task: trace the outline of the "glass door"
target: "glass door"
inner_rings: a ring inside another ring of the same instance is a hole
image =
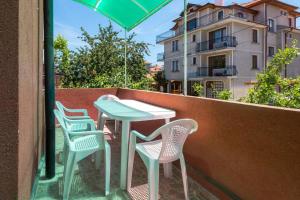
[[[221,28],[223,29],[214,30],[216,31],[209,32],[209,49],[213,49],[215,45],[216,44],[220,43],[225,40],[226,32],[226,28]]]
[[[209,72],[209,76],[214,76],[213,70],[216,69],[225,68],[226,64],[226,55],[220,55],[216,56],[212,56],[208,57],[208,64]]]

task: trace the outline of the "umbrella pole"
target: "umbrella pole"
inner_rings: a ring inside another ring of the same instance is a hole
[[[46,133],[45,151],[46,173],[46,177],[49,179],[55,177],[55,121],[53,112],[55,100],[55,81],[54,76],[55,78],[54,68],[53,31],[53,0],[44,0],[44,34],[45,42],[44,40],[45,68],[45,99]]]
[[[184,94],[186,97],[187,93],[187,0],[184,0]]]
[[[124,76],[125,82],[125,89],[127,86],[127,33],[126,29],[124,29],[125,31],[125,44],[124,42],[125,48],[124,47],[125,51],[125,67],[124,71],[126,72],[124,74],[125,78]]]

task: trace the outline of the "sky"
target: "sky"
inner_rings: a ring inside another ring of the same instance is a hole
[[[54,0],[54,34],[56,37],[59,33],[68,40],[69,48],[73,50],[85,44],[78,38],[81,34],[80,27],[82,27],[91,34],[96,34],[98,29],[98,25],[105,26],[109,25],[109,19],[102,15],[82,5],[71,0]],[[149,48],[150,52],[149,56],[145,55],[145,59],[149,62],[155,64],[157,53],[163,52],[163,46],[155,43],[156,36],[169,30],[174,25],[173,20],[178,17],[183,8],[183,0],[173,0],[173,1],[132,30],[130,33],[135,32],[137,41],[143,41],[150,44]],[[188,0],[189,3],[204,4],[208,2],[214,2],[214,0],[210,1],[206,0]],[[286,3],[300,7],[300,0],[285,0]],[[123,36],[124,32],[120,26],[112,22],[114,29],[121,32],[119,36]],[[242,3],[247,2],[250,0],[236,0],[235,3]],[[231,4],[233,0],[225,0],[225,5]],[[300,18],[297,21],[297,27],[300,27]]]

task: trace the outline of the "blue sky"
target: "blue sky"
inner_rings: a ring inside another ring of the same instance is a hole
[[[70,0],[54,0],[54,31],[55,35],[60,34],[64,36],[69,42],[69,48],[74,50],[84,44],[77,36],[81,36],[80,27],[84,28],[91,34],[96,34],[99,24],[103,26],[107,26],[109,22],[107,18],[82,5]],[[160,34],[170,29],[173,24],[172,20],[176,18],[183,9],[183,0],[174,0],[158,12],[149,18],[147,20],[131,31],[137,34],[136,40],[146,42],[150,44],[150,56],[146,56],[146,60],[152,63],[156,63],[156,55],[164,50],[162,46],[155,43],[156,35]],[[190,0],[187,2],[191,3],[204,4],[208,2],[213,2],[215,1],[199,0]],[[284,2],[300,7],[300,0],[289,0]],[[124,31],[117,24],[113,23],[115,30],[120,31]],[[236,0],[235,3],[247,2],[250,0]],[[225,0],[225,5],[231,4],[233,0]],[[300,26],[300,22],[298,18],[297,26]]]

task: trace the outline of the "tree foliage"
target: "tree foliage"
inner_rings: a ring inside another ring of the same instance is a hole
[[[70,52],[68,48],[68,43],[66,39],[61,35],[59,35],[55,38],[54,43],[54,62],[57,69],[56,69],[58,73],[61,73],[63,71],[67,71],[70,65]]]
[[[250,103],[263,104],[284,107],[296,108],[300,108],[300,77],[294,78],[283,78],[281,75],[283,67],[284,66],[292,63],[295,58],[299,55],[299,48],[296,47],[296,41],[293,41],[291,47],[286,48],[283,50],[279,49],[272,59],[268,64],[265,70],[257,75],[257,82],[254,87],[249,90],[247,95],[245,101]]]
[[[135,34],[129,35],[127,39],[122,38],[119,36],[119,32],[113,30],[112,24],[106,27],[99,26],[98,33],[94,35],[90,35],[85,29],[81,28],[82,34],[80,39],[86,44],[75,51],[70,52],[69,63],[67,67],[59,65],[59,70],[63,75],[61,81],[62,87],[123,87],[125,82],[125,43],[127,47],[127,75],[128,87],[135,87],[139,86],[143,89],[147,89],[148,85],[146,85],[147,81],[145,76],[146,74],[144,55],[149,53],[148,47],[147,43],[135,41]]]
[[[216,98],[219,99],[224,100],[228,100],[232,98],[232,92],[230,90],[226,89],[221,91],[216,92]]]
[[[194,91],[194,93],[198,96],[203,96],[204,90],[203,84],[202,84],[199,82],[195,82],[192,87]]]

